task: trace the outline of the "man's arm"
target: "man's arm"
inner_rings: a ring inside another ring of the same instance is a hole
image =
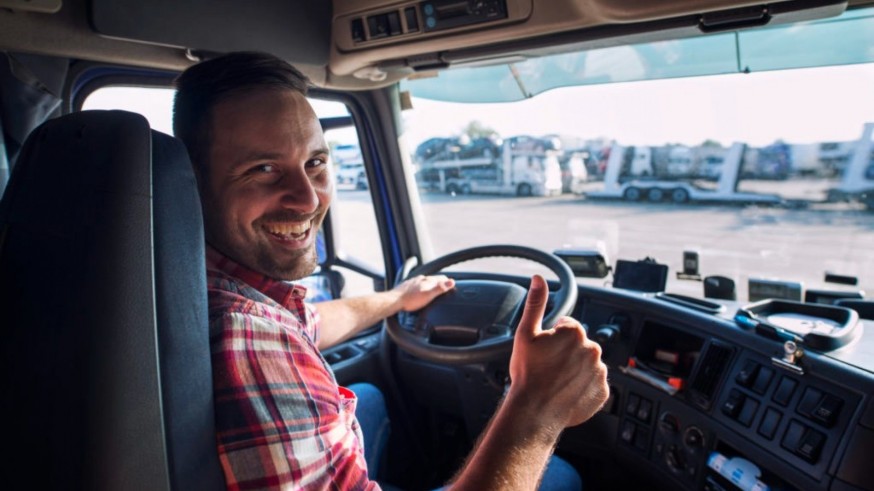
[[[448,291],[454,287],[454,281],[444,275],[418,276],[408,280],[391,290],[364,296],[328,301],[315,304],[321,318],[321,329],[318,346],[321,351],[342,342],[358,332],[400,311],[415,311],[424,307],[439,295]]]
[[[548,289],[544,279],[536,275],[532,280],[522,319],[516,332],[510,366],[511,384],[508,393],[469,459],[452,484],[452,490],[535,490],[563,428],[580,424],[595,414],[606,402],[609,392],[606,380],[607,368],[600,360],[601,351],[598,345],[587,338],[579,322],[567,317],[561,318],[551,330],[541,330],[541,323],[548,297]]]

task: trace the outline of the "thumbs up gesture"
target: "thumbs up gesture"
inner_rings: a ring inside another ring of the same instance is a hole
[[[607,368],[600,360],[601,349],[598,344],[588,339],[582,325],[573,318],[563,317],[546,329],[541,325],[548,298],[548,288],[544,279],[536,274],[532,279],[522,317],[516,331],[510,365],[511,383],[507,398],[517,401],[521,400],[529,407],[537,408],[538,423],[546,425],[556,431],[580,424],[592,417],[605,403],[610,392],[606,380]]]

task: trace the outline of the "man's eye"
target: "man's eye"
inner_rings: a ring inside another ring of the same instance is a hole
[[[271,164],[260,164],[250,169],[250,173],[257,173],[261,174],[266,173],[272,173],[276,171],[276,167]]]
[[[323,166],[327,164],[327,163],[326,159],[318,158],[314,159],[312,159],[307,162],[306,165],[309,168],[315,168]]]

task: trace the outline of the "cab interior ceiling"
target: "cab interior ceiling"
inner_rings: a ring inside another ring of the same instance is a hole
[[[505,0],[508,17],[489,25],[477,24],[407,36],[352,43],[351,20],[422,5],[423,1],[371,0],[298,1],[264,0],[256,3],[233,0],[63,0],[0,0],[0,50],[47,55],[71,59],[179,71],[201,58],[233,50],[264,50],[285,58],[300,68],[317,86],[351,90],[376,88],[390,84],[419,71],[475,64],[487,64],[566,51],[700,35],[701,16],[755,6],[767,6],[771,24],[838,15],[849,6],[869,4],[871,0],[787,0],[768,3],[732,0],[678,0],[654,2],[647,0]],[[33,11],[33,5],[57,5],[56,12]]]

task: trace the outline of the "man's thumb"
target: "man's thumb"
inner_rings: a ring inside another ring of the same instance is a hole
[[[517,329],[516,336],[521,335],[527,339],[531,338],[542,330],[541,326],[548,299],[548,287],[544,279],[539,275],[534,275],[531,281],[521,320]]]

